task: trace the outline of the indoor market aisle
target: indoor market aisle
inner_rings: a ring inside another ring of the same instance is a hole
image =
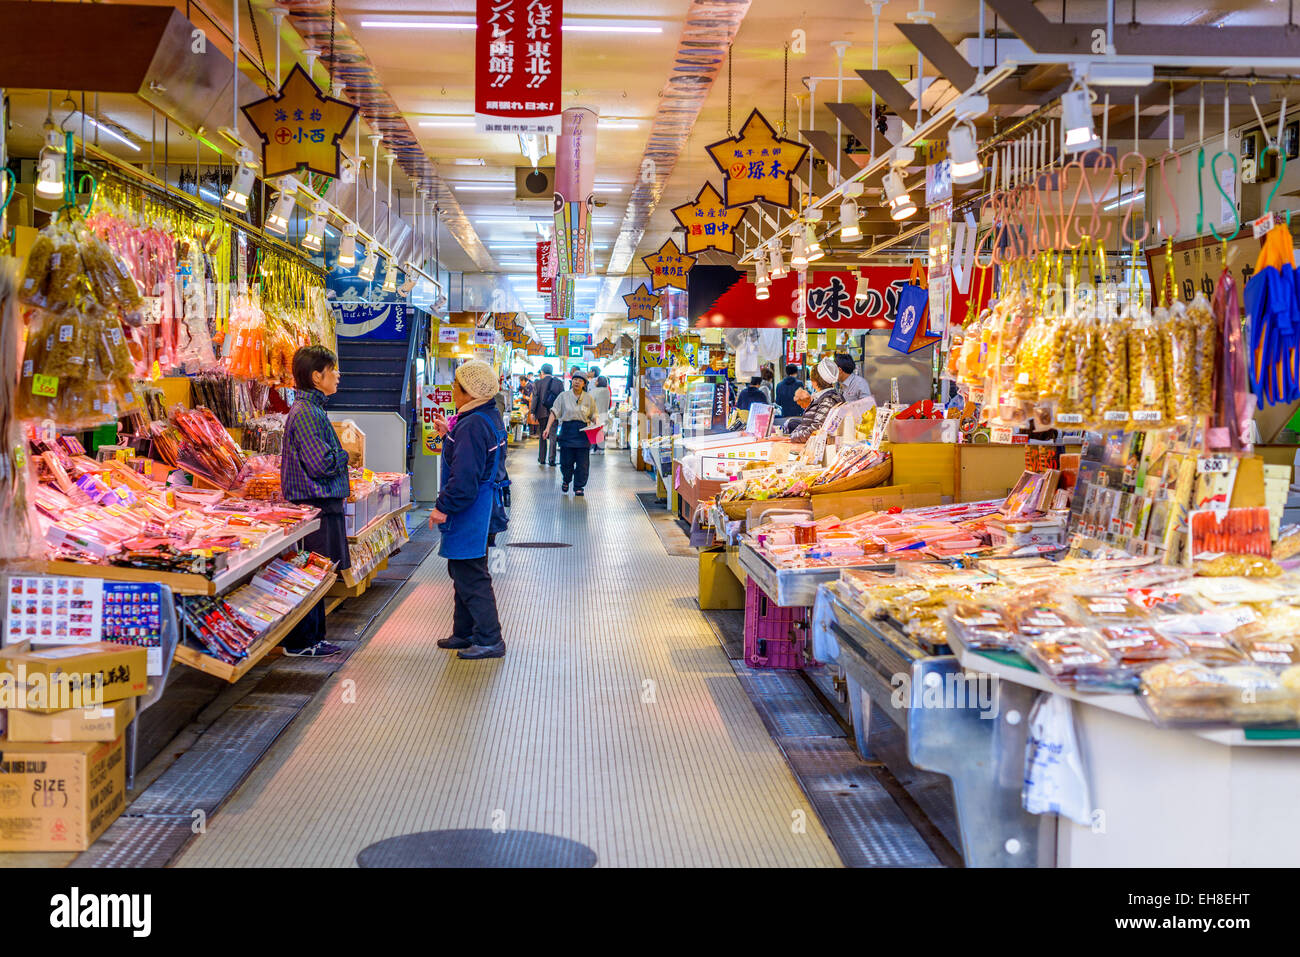
[[[505,659],[467,662],[435,647],[435,640],[450,633],[451,587],[442,561],[432,554],[416,572],[385,622],[291,726],[178,862],[182,866],[349,866],[364,847],[390,837],[429,830],[503,827],[562,836],[589,846],[604,866],[836,866],[841,861],[696,604],[696,559],[668,555],[635,496],[652,482],[628,464],[625,452],[594,456],[586,500],[560,495],[558,469],[537,466],[534,445],[526,445],[510,455],[513,501],[510,542],[565,542],[571,548],[503,548],[494,573],[508,649]]]

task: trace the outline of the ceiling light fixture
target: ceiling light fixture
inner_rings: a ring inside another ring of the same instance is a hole
[[[774,239],[768,242],[769,262],[769,279],[783,279],[788,273],[783,259],[782,246]]]
[[[377,252],[375,246],[372,244],[367,246],[366,256],[361,266],[358,271],[358,278],[365,282],[370,282],[373,280],[377,266]]]
[[[953,183],[966,184],[977,181],[983,174],[984,170],[978,154],[976,135],[973,125],[968,121],[955,123],[951,128],[948,137],[948,149],[950,161],[950,175]]]
[[[892,169],[883,177],[883,184],[890,209],[891,218],[896,221],[907,218],[915,214],[917,209],[906,190],[901,175],[897,169]]]
[[[326,226],[326,220],[328,207],[324,201],[318,200],[312,205],[312,215],[307,225],[306,231],[301,242],[301,246],[310,251],[317,252],[323,248],[324,235]]]
[[[804,235],[796,232],[792,240],[790,261],[793,266],[799,269],[807,266],[808,262],[806,251]]]
[[[435,119],[431,120],[423,120],[418,122],[418,126],[425,128],[472,128],[477,125],[473,119]]]
[[[396,292],[397,286],[397,274],[398,270],[394,261],[390,258],[386,263],[386,269],[381,291],[385,293],[392,293]]]
[[[815,229],[812,224],[808,224],[805,229],[805,250],[806,262],[811,263],[817,261],[824,257],[824,252],[818,241]]]
[[[340,242],[339,250],[336,262],[336,267],[343,268],[350,268],[356,264],[356,250],[358,226],[349,222],[345,226],[343,236]]]
[[[859,212],[856,202],[846,198],[841,204],[840,211],[840,240],[851,241],[859,239],[862,235],[859,223]]]
[[[141,147],[129,139],[115,128],[88,115],[82,114],[83,119],[101,132],[111,137],[136,152],[140,151]]]
[[[39,157],[36,188],[36,193],[44,198],[51,199],[63,198],[65,189],[64,178],[64,158],[63,154],[64,138],[51,122],[47,120],[45,127],[45,141]]]
[[[515,186],[511,184],[479,183],[453,183],[451,185],[456,192],[514,192]]]
[[[1071,154],[1086,151],[1100,146],[1100,141],[1096,133],[1092,113],[1091,94],[1087,86],[1076,78],[1076,85],[1062,95],[1062,125],[1065,131],[1064,151]]]
[[[263,224],[263,229],[267,232],[283,237],[287,235],[289,221],[295,209],[296,183],[291,177],[283,177],[280,181],[280,190],[270,213]]]
[[[239,213],[247,212],[249,195],[256,181],[256,159],[252,151],[246,147],[241,147],[236,154],[238,165],[234,171],[231,184],[220,205]]]

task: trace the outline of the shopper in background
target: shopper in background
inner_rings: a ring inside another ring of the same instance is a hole
[[[530,409],[540,431],[538,458],[539,464],[554,466],[556,462],[556,443],[553,438],[548,441],[546,434],[546,428],[553,404],[564,389],[563,383],[553,375],[553,367],[549,362],[541,366],[541,376],[535,384]]]
[[[774,371],[771,364],[764,364],[761,369],[760,373],[761,379],[760,388],[764,392],[765,396],[764,402],[770,405],[774,404],[775,386],[774,375]]]
[[[802,414],[803,409],[796,400],[796,393],[803,389],[803,383],[798,379],[799,365],[792,363],[785,366],[786,377],[775,387],[774,404],[779,407],[779,415],[786,417],[798,416]]]
[[[478,359],[462,363],[455,372],[452,391],[456,414],[453,421],[435,413],[434,427],[444,438],[440,482],[441,488],[429,518],[430,527],[438,525],[442,534],[439,554],[445,558],[454,589],[453,635],[437,641],[439,648],[458,649],[459,659],[501,658],[505,651],[488,562],[488,549],[508,523],[504,507],[506,432],[495,401],[500,386],[491,365]]]
[[[562,477],[562,492],[567,493],[571,482],[574,486],[575,496],[583,496],[589,472],[591,441],[584,429],[597,423],[596,404],[591,394],[586,391],[588,383],[584,372],[575,369],[571,382],[571,390],[562,393],[554,403],[544,436],[557,435],[558,439]]]
[[[845,402],[844,397],[836,387],[839,370],[834,360],[830,358],[824,358],[814,367],[812,375],[814,385],[817,389],[807,409],[802,417],[786,423],[786,428],[792,442],[805,443],[824,423],[827,416],[834,407]]]
[[[856,373],[856,363],[848,354],[840,354],[835,356],[834,361],[838,370],[837,379],[840,391],[846,403],[865,398],[871,398],[872,394],[868,383],[861,375]]]
[[[321,345],[301,348],[293,355],[292,368],[296,390],[295,401],[286,418],[281,455],[281,489],[287,501],[319,508],[320,528],[303,539],[302,547],[335,561],[340,572],[350,567],[350,554],[343,506],[350,493],[348,453],[344,450],[326,412],[326,399],[337,391],[340,375],[334,353]],[[341,648],[324,640],[326,627],[324,600],[319,601],[280,643],[288,656],[325,657],[339,653]]]
[[[740,392],[736,400],[735,407],[740,410],[746,411],[755,403],[766,403],[767,397],[761,388],[762,376],[755,376],[750,379],[749,384]]]
[[[495,403],[504,423],[508,425],[510,419],[508,397],[508,391],[504,374],[498,381],[498,390],[495,397]]]
[[[602,375],[594,380],[595,384],[592,390],[592,396],[596,406],[597,414],[597,423],[607,430],[609,429],[608,418],[611,406],[611,392],[608,379]],[[604,437],[594,447],[594,451],[603,453],[605,449]]]

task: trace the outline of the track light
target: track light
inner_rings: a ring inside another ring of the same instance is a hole
[[[949,130],[948,145],[950,164],[951,181],[958,184],[968,184],[976,181],[982,176],[984,171],[978,156],[975,130],[969,122],[958,122]]]
[[[374,278],[377,265],[377,253],[374,245],[367,246],[366,256],[361,266],[358,271],[358,278],[365,282],[371,282]]]
[[[891,217],[894,221],[905,219],[916,213],[916,207],[906,190],[899,172],[895,169],[891,169],[884,177],[883,184],[888,201]]]
[[[757,285],[755,291],[755,299],[760,301],[770,299],[770,294],[769,287],[766,285]]]
[[[769,279],[780,279],[785,277],[789,273],[784,263],[781,245],[775,240],[769,241]]]
[[[317,200],[312,207],[312,215],[308,223],[305,234],[301,242],[302,247],[310,251],[320,251],[323,247],[324,233],[326,225],[328,207],[323,201]]]
[[[234,171],[231,184],[220,205],[239,213],[247,212],[248,199],[256,180],[256,159],[252,151],[246,147],[241,147],[236,154],[237,165]]]
[[[342,268],[350,268],[356,264],[356,248],[358,227],[354,224],[349,223],[345,227],[340,243],[336,266]]]
[[[395,293],[397,286],[397,266],[393,260],[389,259],[386,263],[386,268],[385,275],[382,286],[382,292],[387,293]]]
[[[810,223],[805,230],[805,254],[807,262],[811,263],[821,259],[825,255],[818,241],[814,227]]]
[[[263,229],[267,232],[283,237],[287,235],[288,224],[294,212],[296,203],[295,199],[297,190],[295,181],[290,177],[283,177],[280,181],[280,190],[270,213],[263,224]]]
[[[36,194],[48,199],[61,199],[65,195],[64,172],[63,139],[52,123],[47,121],[45,125],[45,138],[38,162]]]
[[[793,235],[791,250],[791,265],[798,269],[806,267],[808,263],[808,259],[806,254],[805,239],[803,235],[797,232]]]
[[[1100,141],[1096,133],[1091,108],[1091,95],[1086,85],[1082,83],[1062,95],[1062,124],[1065,131],[1064,149],[1065,153],[1075,153],[1099,147]]]
[[[856,203],[846,198],[841,204],[840,211],[840,240],[851,241],[859,239],[862,235],[859,223],[859,211]]]

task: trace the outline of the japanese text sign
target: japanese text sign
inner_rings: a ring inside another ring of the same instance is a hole
[[[622,297],[628,308],[628,321],[645,320],[654,320],[654,309],[659,305],[661,297],[653,294],[644,282],[637,290]]]
[[[338,177],[340,161],[339,142],[355,118],[359,108],[324,94],[296,63],[278,94],[244,106],[243,112],[262,139],[263,176],[270,177],[293,173],[304,168],[324,176]]]
[[[809,148],[795,141],[778,137],[774,127],[755,109],[741,128],[740,135],[722,140],[707,147],[707,151],[725,177],[724,189],[727,207],[736,207],[762,200],[783,208],[789,208],[793,201],[792,175],[804,160]]]
[[[687,277],[697,257],[682,254],[673,240],[669,239],[657,252],[641,258],[652,277],[653,289],[672,287],[687,290]]]
[[[478,132],[558,134],[560,120],[562,44],[561,36],[562,0],[478,0],[476,24],[475,110]]]
[[[706,182],[692,203],[673,208],[672,214],[686,231],[686,253],[695,253],[710,249],[730,254],[735,253],[735,230],[747,211],[739,208],[729,209],[712,183]]]

